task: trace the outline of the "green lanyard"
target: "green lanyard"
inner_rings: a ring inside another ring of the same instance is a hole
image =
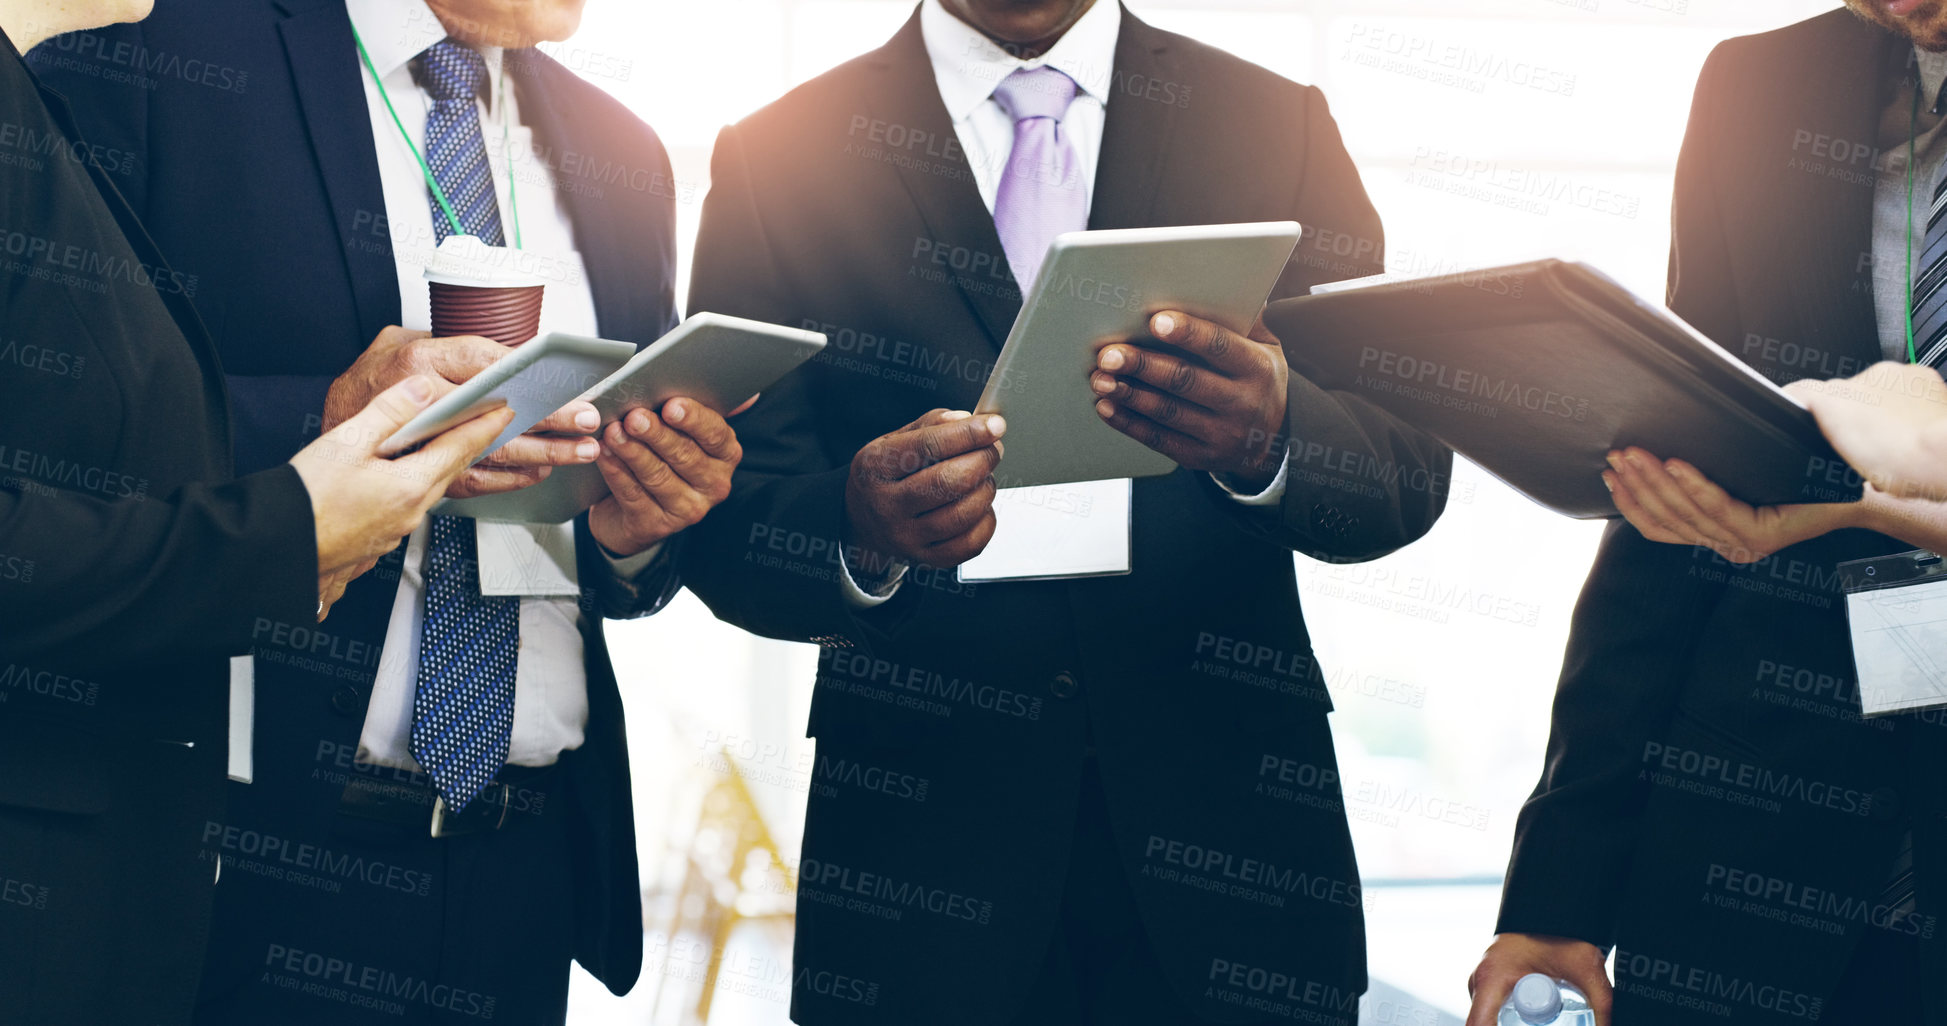
[[[372,79],[394,123],[422,172],[424,179],[454,234],[469,234],[457,217],[452,207],[395,108],[355,25],[352,33],[361,59]],[[517,192],[506,113],[506,76],[504,70],[498,85],[497,103],[502,114],[503,159],[508,170],[509,198],[514,230],[514,248],[523,249]]]
[[[1916,79],[1911,104],[1909,142],[1909,160],[1906,172],[1906,277],[1905,331],[1909,363],[1917,363],[1912,311],[1914,286],[1913,277],[1913,213],[1914,167],[1916,160],[1917,119],[1923,83]]]

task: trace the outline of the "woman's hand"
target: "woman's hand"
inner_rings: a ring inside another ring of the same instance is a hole
[[[1947,500],[1947,384],[1931,367],[1885,362],[1849,379],[1794,382],[1785,389],[1808,406],[1828,440],[1847,462],[1878,489],[1895,497]]]
[[[446,431],[410,454],[388,459],[377,454],[381,443],[433,401],[435,382],[416,374],[378,394],[366,407],[307,446],[290,460],[305,483],[313,505],[318,554],[322,616],[328,591],[333,602],[349,581],[365,571],[415,529],[432,506],[513,419],[513,410],[501,406]]]
[[[343,595],[350,583],[375,567],[379,560],[373,559],[327,574],[321,574],[319,578],[319,604],[317,612],[317,622],[323,622],[335,604]]]
[[[1842,528],[1864,526],[1864,503],[1800,504],[1754,507],[1733,498],[1694,467],[1680,460],[1663,461],[1642,449],[1633,447],[1609,453],[1610,469],[1601,474],[1625,518],[1651,541],[1708,547],[1733,563],[1753,563],[1789,546]]]

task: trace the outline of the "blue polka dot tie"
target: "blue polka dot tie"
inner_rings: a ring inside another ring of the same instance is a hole
[[[519,640],[519,597],[482,595],[474,522],[460,517],[432,516],[423,572],[425,605],[409,750],[451,808],[462,809],[490,783],[505,763],[511,734]],[[484,59],[474,50],[448,39],[426,50],[417,64],[418,79],[433,99],[426,135],[426,162],[465,229],[491,246],[505,242],[476,104],[489,79]],[[446,239],[453,231],[429,190],[437,239]]]
[[[487,152],[475,102],[488,91],[489,75],[484,58],[475,50],[449,38],[425,50],[417,60],[416,78],[432,99],[427,121],[425,158],[461,225],[491,247],[504,245],[504,234]],[[453,233],[450,223],[428,190],[437,239],[442,241]]]

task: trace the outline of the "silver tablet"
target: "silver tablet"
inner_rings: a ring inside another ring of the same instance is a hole
[[[552,333],[521,345],[427,407],[381,444],[379,454],[390,457],[428,440],[453,427],[503,404],[512,407],[517,415],[488,448],[489,453],[514,439],[623,365],[636,353],[630,343],[557,333]]]
[[[707,312],[695,314],[580,396],[592,402],[601,414],[604,428],[635,408],[659,409],[669,398],[689,397],[722,414],[770,386],[824,347],[826,340],[823,334],[725,315]],[[607,484],[596,466],[556,467],[542,483],[516,491],[440,503],[435,512],[492,521],[563,524],[608,494]]]
[[[1243,333],[1252,326],[1297,245],[1301,229],[1295,221],[1078,232],[1059,235],[1005,344],[975,410],[1002,414],[1008,422],[1005,456],[995,476],[1003,488],[1165,474],[1177,468],[1172,460],[1112,428],[1096,414],[1089,379],[1098,351],[1107,344],[1148,336],[1148,317],[1164,310],[1179,310]]]

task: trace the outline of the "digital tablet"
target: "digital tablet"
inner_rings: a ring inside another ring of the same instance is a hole
[[[1222,225],[1073,232],[1058,236],[1008,337],[975,411],[1001,414],[1007,421],[1006,455],[995,477],[1004,488],[1166,474],[1177,468],[1174,461],[1111,427],[1096,414],[1089,379],[1099,350],[1110,343],[1148,338],[1148,317],[1165,310],[1178,310],[1240,332],[1249,331],[1300,239],[1300,225],[1289,221]]]
[[[636,407],[657,410],[670,398],[687,397],[723,414],[767,388],[822,349],[827,339],[819,333],[704,311],[694,315],[579,396],[595,404],[605,428]],[[531,523],[561,523],[572,519],[608,494],[606,481],[594,465],[556,467],[545,481],[522,490],[440,503],[435,512],[492,521]]]
[[[491,453],[585,392],[626,363],[636,352],[631,343],[557,333],[553,333],[511,349],[506,355],[431,404],[381,444],[379,454],[387,457],[402,453],[455,426],[504,404],[513,408],[516,416],[487,449]]]
[[[1726,350],[1659,303],[1643,299],[1591,266],[1552,259],[1435,276],[1316,288],[1313,295],[1274,302],[1265,313],[1266,324],[1283,342],[1290,368],[1323,388],[1350,393],[1436,438],[1533,500],[1558,513],[1587,520],[1619,515],[1602,477],[1608,451],[1636,445],[1662,459],[1685,459],[1735,498],[1754,506],[1857,501],[1864,482],[1825,441],[1811,412],[1751,364]]]

